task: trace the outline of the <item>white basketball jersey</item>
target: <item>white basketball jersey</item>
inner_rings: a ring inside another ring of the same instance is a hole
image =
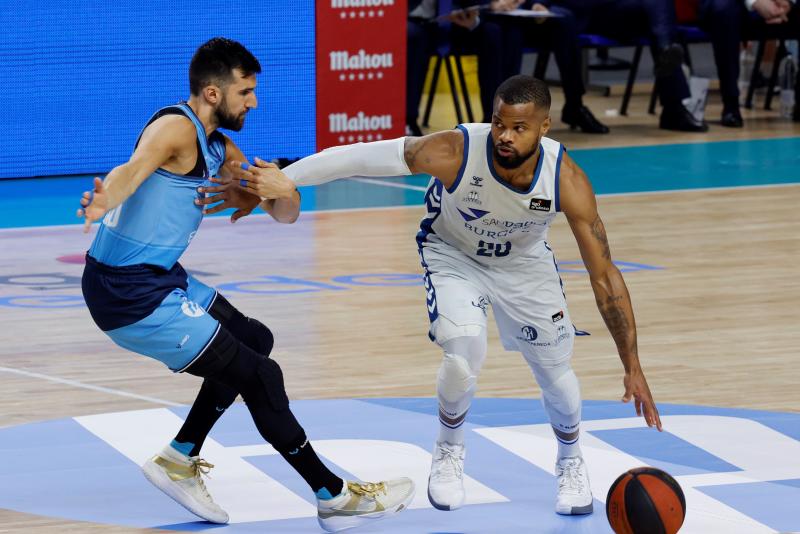
[[[495,170],[492,158],[493,148],[490,124],[465,124],[457,126],[464,134],[464,156],[456,180],[450,189],[445,189],[440,181],[434,177],[430,183],[426,198],[428,214],[421,224],[421,229],[417,237],[419,247],[434,247],[438,249],[447,245],[454,247],[485,266],[505,265],[529,258],[541,258],[549,227],[559,208],[559,188],[558,183],[563,147],[559,142],[545,137],[541,138],[541,153],[529,188],[524,191],[516,189],[499,177]]]

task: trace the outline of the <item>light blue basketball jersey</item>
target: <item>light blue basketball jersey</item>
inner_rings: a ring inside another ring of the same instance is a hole
[[[168,269],[172,268],[192,240],[203,218],[202,207],[194,204],[194,200],[200,196],[196,189],[202,185],[210,185],[208,178],[216,175],[225,159],[225,145],[223,136],[215,132],[207,139],[203,125],[188,105],[183,103],[161,109],[148,121],[148,125],[170,108],[178,108],[196,125],[198,144],[206,165],[201,176],[177,175],[160,168],[144,181],[134,194],[119,206],[105,215],[88,254],[101,263],[111,266],[126,266],[140,264],[156,265]]]

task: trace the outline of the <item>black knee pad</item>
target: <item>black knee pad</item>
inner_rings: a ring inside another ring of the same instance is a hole
[[[240,342],[229,332],[221,326],[212,340],[202,353],[183,371],[201,377],[213,377],[218,374],[230,364],[235,358],[239,351]]]
[[[276,411],[281,411],[288,410],[289,406],[289,400],[286,393],[282,371],[278,363],[273,360],[266,357],[262,357],[257,369],[258,376],[264,386],[272,408]]]
[[[274,337],[270,329],[256,319],[248,318],[233,306],[225,297],[218,293],[216,298],[208,311],[210,315],[217,320],[237,338],[259,354],[270,355],[274,344]]]

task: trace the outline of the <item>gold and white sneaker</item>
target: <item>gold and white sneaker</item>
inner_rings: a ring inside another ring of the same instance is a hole
[[[202,475],[207,475],[213,465],[198,457],[186,457],[168,446],[164,450],[147,461],[142,467],[144,475],[151,483],[195,515],[212,523],[224,524],[229,522],[229,515],[213,501],[202,479]]]
[[[380,520],[400,512],[408,507],[415,494],[415,484],[410,478],[399,478],[375,483],[351,482],[347,480],[345,491],[332,499],[318,500],[318,520],[322,529],[328,532],[336,532],[356,527],[368,522]]]

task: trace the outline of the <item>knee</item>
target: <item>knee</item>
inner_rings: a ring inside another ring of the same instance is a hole
[[[443,360],[438,373],[438,392],[447,402],[457,402],[467,393],[474,389],[477,385],[477,372],[470,365],[466,358],[457,354],[445,353]]]

